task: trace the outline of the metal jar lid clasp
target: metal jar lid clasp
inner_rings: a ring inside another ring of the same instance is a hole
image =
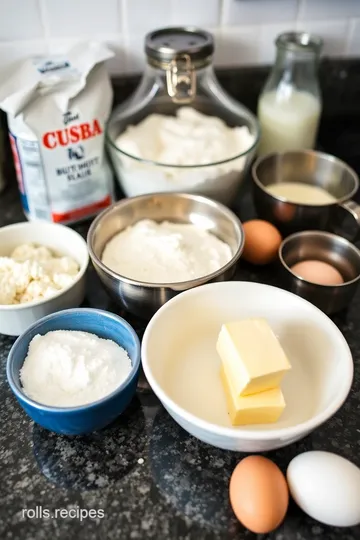
[[[169,95],[175,103],[190,103],[194,98],[196,94],[196,74],[189,55],[187,54],[182,54],[173,59],[169,64],[166,72],[167,90]]]

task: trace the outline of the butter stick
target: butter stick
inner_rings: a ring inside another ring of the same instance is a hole
[[[282,379],[291,366],[279,342],[267,321],[262,318],[228,322],[222,326],[218,339],[216,348],[230,378],[237,396],[245,396],[279,387]]]
[[[227,408],[231,423],[235,426],[257,424],[275,423],[280,417],[286,406],[283,394],[280,388],[276,388],[256,394],[251,395],[244,397],[239,397],[236,393],[232,384],[225,372],[224,366],[222,364],[220,374],[223,387],[226,397]]]

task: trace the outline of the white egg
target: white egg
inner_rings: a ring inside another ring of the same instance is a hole
[[[309,451],[295,457],[290,463],[287,470],[287,479],[291,495],[300,508],[311,517],[328,525],[343,527],[353,526],[360,523],[360,469],[352,463],[344,458],[332,453],[321,451]]]

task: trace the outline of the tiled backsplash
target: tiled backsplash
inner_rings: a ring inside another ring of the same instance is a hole
[[[141,70],[145,59],[143,51],[144,34],[148,31],[162,26],[191,24],[206,28],[214,33],[216,48],[215,61],[217,66],[235,66],[271,63],[274,57],[274,38],[282,31],[297,29],[309,31],[321,35],[325,41],[324,54],[328,56],[360,56],[360,0],[0,0],[0,67],[20,57],[44,53],[66,51],[75,41],[91,38],[103,40],[116,52],[116,56],[109,64],[110,71],[117,74],[137,72]]]

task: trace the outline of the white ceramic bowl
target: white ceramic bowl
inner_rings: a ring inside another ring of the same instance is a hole
[[[342,405],[350,391],[353,375],[353,362],[350,350],[344,337],[332,321],[316,307],[300,297],[281,289],[262,284],[246,282],[225,282],[204,285],[183,293],[166,303],[152,318],[144,334],[142,345],[142,361],[145,374],[151,387],[171,416],[188,432],[203,441],[223,449],[248,452],[266,451],[287,445],[305,436],[331,417]],[[286,376],[282,385],[287,406],[281,418],[275,424],[237,427],[232,426],[227,415],[225,399],[219,376],[220,362],[215,346],[222,323],[247,317],[265,317],[273,328],[292,364],[292,369]]]
[[[14,305],[0,305],[0,333],[15,336],[22,334],[29,326],[42,317],[61,310],[77,307],[83,302],[85,294],[85,274],[89,260],[87,245],[85,241],[77,232],[63,225],[41,222],[24,222],[0,228],[0,256],[7,256],[20,244],[34,242],[48,247],[57,253],[70,256],[78,262],[80,269],[76,278],[72,284],[54,296],[44,300]]]

